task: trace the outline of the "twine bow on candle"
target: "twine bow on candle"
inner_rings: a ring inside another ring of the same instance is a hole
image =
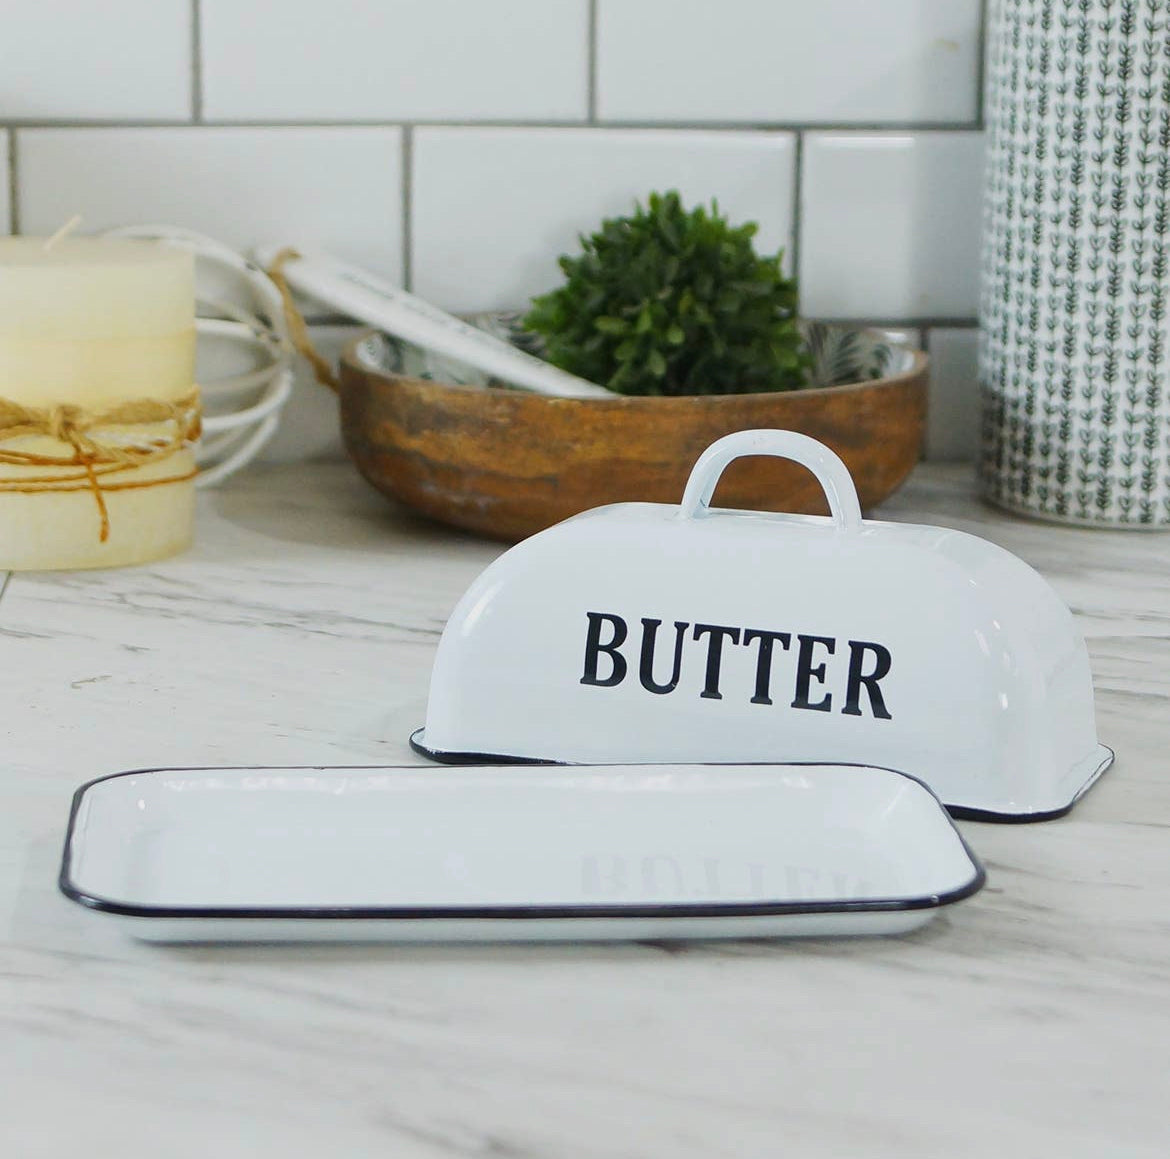
[[[197,391],[172,401],[149,399],[132,400],[96,413],[68,403],[48,408],[31,407],[0,397],[0,464],[26,468],[53,468],[56,473],[0,477],[0,492],[25,493],[91,491],[100,515],[100,542],[109,540],[110,525],[104,492],[141,489],[185,481],[195,476],[195,469],[180,475],[127,481],[109,480],[110,475],[164,461],[195,442],[201,433],[201,411]],[[69,446],[73,451],[68,457],[13,449],[5,444],[27,437],[49,437]],[[96,432],[116,428],[169,427],[135,443],[98,438]]]

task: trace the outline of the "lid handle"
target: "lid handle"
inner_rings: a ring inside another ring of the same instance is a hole
[[[735,459],[748,456],[765,455],[789,459],[799,463],[811,470],[825,491],[834,525],[841,531],[858,530],[862,523],[860,506],[851,476],[843,461],[828,447],[809,436],[786,430],[759,429],[736,432],[721,438],[706,449],[697,461],[688,480],[680,506],[680,518],[697,518],[708,513],[711,499],[718,481],[726,467]]]

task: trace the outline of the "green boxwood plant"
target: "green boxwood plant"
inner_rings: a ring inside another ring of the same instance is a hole
[[[754,251],[755,222],[732,226],[716,206],[685,209],[677,192],[650,193],[645,207],[636,202],[633,215],[604,220],[599,231],[581,239],[581,253],[559,258],[565,284],[533,300],[523,325],[543,337],[550,362],[624,395],[724,394],[795,389],[805,385],[809,360],[796,319],[797,286],[781,269],[782,252],[764,257]]]

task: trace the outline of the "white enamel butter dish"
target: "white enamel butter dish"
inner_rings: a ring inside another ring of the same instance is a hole
[[[494,768],[166,769],[119,774],[84,785],[75,795],[59,882],[67,897],[125,923],[132,935],[155,941],[395,940],[428,941],[644,939],[900,933],[924,924],[943,906],[971,895],[983,885],[984,873],[935,797],[920,782],[885,769],[667,766],[583,767],[511,766]]]
[[[642,762],[824,762],[880,765],[918,776],[956,813],[987,819],[1038,820],[1061,814],[1107,769],[1113,754],[1097,742],[1088,651],[1067,607],[1035,570],[996,545],[952,529],[862,520],[849,471],[832,451],[802,434],[768,430],[733,433],[700,456],[679,506],[632,503],[594,509],[520,543],[488,567],[459,602],[444,632],[434,664],[425,727],[411,739],[418,751],[443,762],[502,759],[567,763]],[[739,455],[790,457],[813,470],[826,491],[832,514],[828,518],[712,509],[708,504],[722,470]]]

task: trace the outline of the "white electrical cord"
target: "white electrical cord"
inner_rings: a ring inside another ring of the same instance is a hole
[[[247,309],[232,301],[197,295],[196,334],[240,343],[263,356],[263,364],[252,370],[199,384],[205,411],[202,424],[204,437],[194,452],[201,469],[195,485],[202,487],[214,486],[252,461],[277,428],[281,411],[292,390],[294,352],[288,337],[280,291],[261,267],[217,240],[184,228],[160,225],[139,225],[106,231],[109,236],[156,241],[191,251],[197,260],[226,273],[246,288],[257,309]]]

